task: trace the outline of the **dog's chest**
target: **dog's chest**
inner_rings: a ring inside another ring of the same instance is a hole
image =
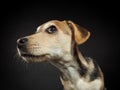
[[[99,79],[95,79],[97,80],[91,82],[87,82],[81,79],[77,79],[79,80],[75,83],[72,83],[72,82],[68,80],[69,81],[64,81],[63,79],[62,83],[64,87],[64,90],[100,90],[101,85],[101,81]]]
[[[64,78],[62,79],[61,80],[64,87],[64,90],[100,90],[102,84],[100,79],[95,79],[94,81],[90,81],[86,78],[80,76],[79,72],[76,72],[78,71],[73,68],[69,67],[67,71],[64,72],[65,80]]]

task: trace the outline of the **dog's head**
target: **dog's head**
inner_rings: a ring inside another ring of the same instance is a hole
[[[90,34],[87,30],[74,23],[71,21],[63,21],[53,20],[41,25],[37,28],[37,29],[36,33],[29,36],[23,37],[17,40],[17,47],[19,55],[26,61],[29,62],[39,62],[41,61],[52,60],[67,59],[71,54],[72,42],[74,42],[78,45],[83,43],[89,38]]]

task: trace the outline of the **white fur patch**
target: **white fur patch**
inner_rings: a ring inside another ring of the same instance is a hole
[[[80,79],[79,80],[77,84],[78,90],[100,90],[101,85],[102,85],[100,80],[98,79],[95,80],[91,82],[85,82],[84,80]]]

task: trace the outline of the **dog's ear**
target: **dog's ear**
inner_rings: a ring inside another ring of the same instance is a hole
[[[76,40],[75,41],[78,45],[83,43],[89,38],[90,34],[91,33],[84,28],[78,25],[71,21],[67,21],[67,22],[69,26],[72,30],[74,35],[73,36],[75,37],[72,37]]]

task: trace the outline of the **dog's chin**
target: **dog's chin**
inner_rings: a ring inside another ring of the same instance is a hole
[[[47,61],[50,57],[50,55],[48,54],[35,55],[33,54],[21,54],[21,56],[25,61],[29,63],[30,62],[40,62]]]

